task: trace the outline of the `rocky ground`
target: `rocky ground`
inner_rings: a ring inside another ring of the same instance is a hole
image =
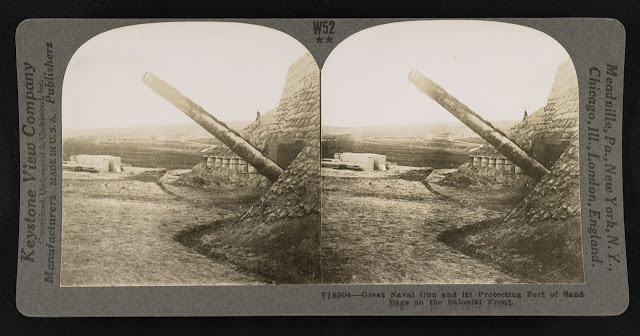
[[[485,222],[478,225],[468,227],[458,232],[447,232],[443,240],[470,255],[483,260],[498,260],[503,267],[519,274],[524,274],[533,281],[543,283],[584,283],[584,275],[582,247],[582,227],[580,218],[578,142],[576,137],[571,147],[566,150],[552,168],[539,182],[522,180],[526,196],[515,206],[506,220]],[[444,180],[455,183],[457,179],[467,177],[476,182],[471,188],[488,190],[493,187],[506,185],[500,179],[490,178],[496,174],[486,170],[469,169],[463,165],[455,174],[451,174]]]
[[[501,255],[478,239],[478,232],[483,232],[509,214],[525,191],[514,187],[468,188],[449,183],[452,169],[419,170],[409,167],[395,166],[386,172],[363,172],[323,169],[322,186],[321,271],[319,277],[304,278],[315,271],[293,263],[295,269],[288,273],[278,264],[270,264],[268,256],[274,249],[290,255],[292,231],[314,227],[296,222],[277,222],[273,229],[274,238],[270,246],[252,244],[249,251],[224,240],[225,232],[236,232],[237,220],[262,194],[252,188],[216,186],[194,187],[176,183],[187,170],[170,170],[129,168],[122,174],[98,174],[64,171],[61,286],[137,286],[290,283],[402,284],[411,283],[516,283],[532,281],[516,269],[492,260],[491,255]],[[311,223],[318,219],[304,217]],[[422,177],[428,175],[426,185]],[[511,263],[518,256],[510,256]]]
[[[247,204],[256,198],[251,189],[239,189],[207,190],[170,185],[183,171],[163,171],[133,168],[127,168],[123,174],[99,174],[63,171],[63,213],[61,286],[168,286],[250,284],[263,283],[259,277],[242,270],[230,263],[209,258],[188,248],[173,239],[177,233],[200,225],[236,215],[247,209]],[[212,191],[220,197],[212,197]]]
[[[437,184],[449,170],[434,170],[428,177],[429,183],[438,194],[432,192],[421,182],[406,176],[418,175],[409,173],[414,168],[397,166],[386,172],[354,172],[323,168],[322,191],[322,274],[324,283],[386,283],[390,284],[413,283],[518,283],[527,281],[516,275],[511,274],[495,264],[475,259],[440,241],[438,236],[447,230],[463,227],[478,222],[505,217],[521,197],[518,191],[507,188],[484,193],[473,190]]]
[[[319,283],[321,279],[320,251],[320,163],[318,159],[320,148],[320,141],[310,141],[284,172],[257,201],[252,204],[249,210],[237,219],[217,222],[192,232],[185,232],[179,240],[206,255],[219,259],[231,261],[235,264],[254,273],[259,274],[274,283],[301,284]],[[216,175],[202,174],[209,180],[216,180]]]

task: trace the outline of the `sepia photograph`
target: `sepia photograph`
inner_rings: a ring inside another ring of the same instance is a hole
[[[629,297],[623,177],[623,91],[627,78],[625,26],[616,20],[600,18],[501,18],[495,19],[382,18],[241,18],[26,19],[16,28],[17,121],[20,194],[15,194],[17,218],[16,314],[32,317],[128,316],[521,316],[595,316],[623,314],[631,301]]]
[[[82,45],[71,58],[64,77],[62,100],[63,188],[61,272],[60,283],[62,287],[133,286],[190,286],[320,283],[320,71],[313,57],[301,43],[283,32],[257,25],[225,22],[172,22],[133,25],[107,31],[94,37]]]
[[[610,316],[622,314],[629,308],[628,225],[624,226],[627,170],[624,161],[624,87],[628,78],[627,29],[619,20],[602,18],[478,18],[474,19],[404,18],[138,18],[83,19],[39,18],[23,20],[16,29],[17,110],[15,126],[18,193],[14,194],[17,246],[15,313],[26,317],[315,316]]]
[[[584,283],[580,213],[578,143],[578,82],[573,62],[564,48],[552,37],[534,29],[513,24],[468,20],[387,23],[350,35],[332,51],[322,68],[322,161],[322,272],[324,284],[435,284]]]
[[[287,34],[268,28],[241,23],[152,23],[118,28],[93,37],[76,51],[65,74],[62,99],[63,153],[63,208],[61,286],[194,286],[274,284],[433,284],[578,283],[584,282],[580,217],[578,149],[578,85],[574,64],[562,46],[550,36],[531,28],[505,23],[473,21],[425,21],[387,24],[363,30],[342,41],[328,57],[321,72],[308,49]]]

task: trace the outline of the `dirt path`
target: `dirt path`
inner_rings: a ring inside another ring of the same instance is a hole
[[[443,199],[431,193],[420,182],[397,179],[390,174],[374,177],[360,178],[351,173],[347,176],[332,170],[327,172],[323,169],[322,219],[323,279],[325,283],[509,283],[520,282],[517,278],[503,272],[496,266],[469,257],[437,240],[438,235],[445,230],[501,216],[508,207],[502,206],[482,207],[478,196],[470,193],[454,201]],[[435,186],[438,191],[451,197],[452,189]],[[434,174],[434,178],[439,178],[438,174]]]
[[[261,284],[254,276],[240,271],[233,265],[212,260],[174,241],[173,236],[181,230],[233,215],[232,211],[218,208],[208,202],[204,205],[192,202],[178,200],[163,191],[153,182],[143,182],[125,178],[92,174],[88,176],[65,171],[63,193],[63,221],[61,286],[132,286]]]
[[[203,153],[210,149],[212,149],[218,147],[218,145],[216,144],[212,144],[197,142],[186,140],[183,138],[181,138],[178,140],[184,143],[194,144],[206,146],[206,147],[198,152]]]

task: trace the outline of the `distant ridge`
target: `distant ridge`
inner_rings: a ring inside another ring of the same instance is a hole
[[[193,122],[186,123],[163,125],[154,125],[140,126],[93,129],[63,129],[63,138],[78,137],[108,137],[131,138],[146,138],[157,137],[178,138],[182,137],[199,138],[208,138],[213,136],[199,125]],[[225,123],[235,131],[240,131],[253,121],[233,121]]]
[[[380,136],[394,136],[413,137],[417,136],[432,137],[447,137],[456,138],[479,137],[474,132],[465,125],[460,122],[450,122],[446,123],[432,123],[379,126],[353,127],[327,126],[322,126],[322,136],[331,136],[349,134],[357,135],[365,137]],[[492,125],[503,131],[512,127],[521,120],[511,120],[509,121],[491,121]]]

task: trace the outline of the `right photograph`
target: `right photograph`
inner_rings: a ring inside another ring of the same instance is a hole
[[[578,143],[579,89],[575,68],[569,54],[553,37],[534,29],[514,24],[468,20],[435,20],[395,23],[368,28],[347,38],[332,51],[321,71],[322,192],[321,217],[322,282],[338,284],[484,284],[507,283],[584,283],[580,212]]]

